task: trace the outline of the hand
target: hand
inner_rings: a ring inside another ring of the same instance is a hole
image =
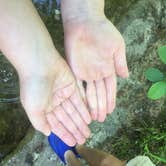
[[[86,98],[91,111],[91,115],[93,120],[97,120],[100,122],[104,121],[107,113],[111,113],[115,108],[116,92],[116,74],[124,78],[128,77],[128,70],[126,61],[125,50],[125,44],[123,39],[121,35],[115,27],[109,20],[104,17],[99,17],[99,20],[94,15],[94,19],[88,19],[88,15],[86,19],[82,19],[82,20],[77,17],[77,19],[69,21],[69,20],[64,23],[65,35],[65,45],[67,58],[72,70],[76,77],[79,82],[86,81],[87,85],[86,92]]]
[[[19,75],[21,91],[21,100],[30,121],[35,128],[48,136],[52,131],[66,143],[73,147],[76,143],[80,144],[84,143],[87,137],[89,137],[90,132],[87,124],[89,124],[91,120],[90,116],[78,92],[73,75],[65,61],[60,56],[54,47],[53,43],[49,34],[36,11],[31,1],[14,0],[10,1],[1,1],[0,8],[0,48],[10,61],[15,67]],[[24,19],[29,18],[31,19]]]
[[[85,106],[82,101],[75,84],[75,81],[67,65],[61,57],[51,68],[51,65],[54,60],[48,64],[43,64],[44,67],[50,64],[48,73],[44,72],[43,66],[39,67],[40,66],[36,65],[36,69],[43,69],[42,73],[38,73],[41,71],[36,71],[36,75],[31,75],[27,76],[27,75],[20,76],[21,94],[21,99],[24,107],[28,116],[34,127],[38,130],[42,132],[46,135],[49,135],[51,130],[53,132],[66,143],[71,146],[74,146],[76,143],[81,144],[85,143],[86,139],[90,136],[90,131],[87,125],[90,123],[90,117],[88,112]]]

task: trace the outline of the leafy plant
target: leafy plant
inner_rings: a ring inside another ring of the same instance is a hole
[[[149,89],[147,94],[149,98],[155,100],[161,98],[161,97],[166,95],[166,76],[158,69],[154,68],[150,68],[146,70],[145,75],[146,78],[153,83],[151,87]],[[166,63],[166,46],[162,46],[158,48],[158,53],[161,60],[165,65]]]

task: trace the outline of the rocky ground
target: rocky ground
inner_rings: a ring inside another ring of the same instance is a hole
[[[156,101],[151,101],[145,96],[150,83],[144,78],[144,73],[148,67],[157,67],[160,69],[164,69],[163,65],[159,60],[156,49],[160,46],[166,44],[166,38],[165,40],[166,32],[166,0],[121,0],[116,2],[112,0],[106,0],[106,13],[109,19],[111,19],[120,31],[125,39],[127,50],[127,59],[131,77],[126,80],[118,79],[117,107],[113,114],[109,116],[103,124],[94,122],[90,125],[92,132],[91,138],[87,141],[87,145],[91,147],[98,147],[98,145],[104,143],[103,146],[108,145],[103,142],[109,137],[110,139],[124,124],[130,126],[133,119],[138,116],[143,115],[153,116],[157,116],[159,112],[164,110],[165,99],[163,99]],[[52,166],[54,165],[59,166],[63,165],[61,163],[48,145],[47,138],[30,128],[25,137],[14,151],[3,160],[0,165],[7,166],[46,166]],[[46,24],[53,38],[55,44],[60,52],[64,55],[63,42],[63,35],[61,22],[53,19],[53,17],[49,17],[42,15],[42,17]]]

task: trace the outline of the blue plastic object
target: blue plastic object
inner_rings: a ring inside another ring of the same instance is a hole
[[[75,147],[71,147],[66,144],[58,137],[53,133],[52,132],[48,138],[49,143],[52,148],[54,151],[63,162],[65,165],[66,163],[65,158],[64,156],[65,152],[69,150],[73,151],[73,153],[77,156],[75,157],[79,157],[78,153],[76,151]]]

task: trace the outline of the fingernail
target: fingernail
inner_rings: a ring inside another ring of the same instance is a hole
[[[82,139],[76,142],[79,144],[80,145],[81,145],[85,143],[86,141],[85,137],[84,139]]]
[[[90,114],[86,120],[86,123],[89,125],[90,124],[92,120],[90,116]]]
[[[45,129],[44,134],[44,135],[49,136],[51,133],[51,131],[49,128]]]
[[[101,117],[101,115],[98,119],[99,122],[102,123],[105,121],[105,117]]]
[[[76,145],[76,141],[71,139],[66,139],[66,143],[70,146],[75,146]]]
[[[90,137],[90,133],[91,133],[89,128],[87,129],[86,129],[84,133],[86,138],[89,138]]]

